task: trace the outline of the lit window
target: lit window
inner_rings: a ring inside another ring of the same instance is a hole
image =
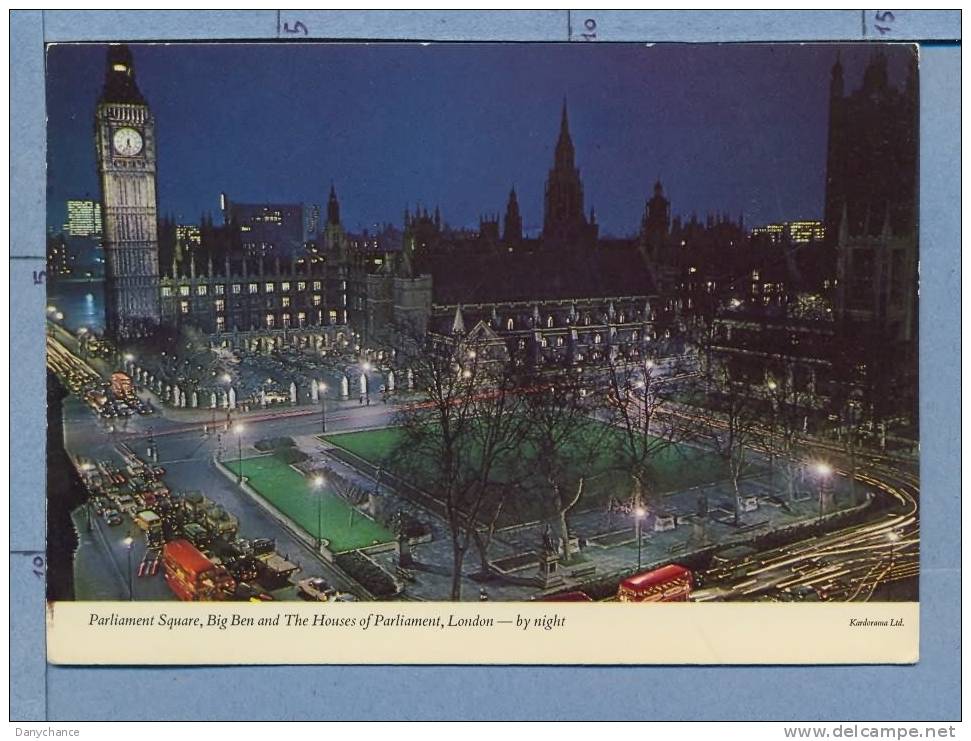
[[[282,297],[281,302],[283,308],[287,308],[291,305],[291,301],[290,297]]]
[[[274,315],[270,313],[265,316],[266,329],[272,329],[275,323],[275,319]]]
[[[216,319],[216,327],[218,332],[224,331],[225,327],[225,318],[219,315]]]
[[[301,281],[297,283],[297,289],[298,291],[302,291],[306,290],[306,282]]]
[[[342,306],[347,306],[347,294],[345,293],[343,294],[342,295]]]
[[[161,293],[162,297],[172,297],[172,288],[169,286],[162,286]]]
[[[313,291],[317,291],[321,290],[321,282],[319,281],[314,281],[313,284]]]
[[[280,287],[282,292],[289,292],[291,287],[291,286],[290,282],[282,282]]]
[[[320,306],[321,304],[321,296],[317,294],[315,294],[312,298],[312,305],[315,306]]]
[[[216,284],[214,287],[214,291],[216,295],[224,295],[225,291],[225,284]]]
[[[303,327],[306,320],[306,316],[305,312],[298,312],[297,318],[299,327]]]
[[[336,310],[330,310],[328,315],[330,324],[336,324],[338,318]]]
[[[207,286],[205,285],[198,285],[197,288],[197,295],[200,296],[206,296],[207,294]]]
[[[235,296],[241,293],[241,284],[233,284],[232,287],[232,292]]]
[[[252,283],[248,284],[248,290],[249,294],[256,294],[258,291],[258,284],[256,283]]]
[[[282,316],[282,323],[284,327],[284,328],[288,328],[290,325],[290,314],[285,312]]]
[[[180,309],[182,314],[188,314],[190,310],[190,305],[189,301],[180,301]]]
[[[190,286],[186,285],[179,286],[179,296],[190,296]]]
[[[509,318],[506,323],[507,331],[512,331],[514,328],[514,320],[511,318]]]
[[[222,312],[225,308],[225,302],[221,299],[217,299],[215,302],[215,308],[217,312]]]
[[[274,291],[274,283],[270,282],[269,282],[265,284],[265,292],[268,293],[273,293]]]
[[[594,336],[594,344],[601,344],[602,340],[602,337],[600,333],[596,333]]]
[[[541,339],[541,347],[546,348],[548,347],[548,340],[544,335]]]
[[[547,319],[547,328],[553,328],[554,324],[554,320],[552,315],[549,315]]]
[[[346,290],[347,286],[347,284],[346,280],[342,280],[341,283],[341,291]],[[315,285],[315,290],[316,288],[316,283]]]
[[[560,336],[556,338],[556,346],[561,348],[564,344],[564,337]]]

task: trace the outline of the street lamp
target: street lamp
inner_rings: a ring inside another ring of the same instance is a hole
[[[134,540],[130,535],[121,542],[126,547],[127,553],[128,579],[128,585],[129,601],[133,601],[133,582],[132,553]]]
[[[772,412],[770,420],[769,437],[769,442],[768,446],[770,470],[770,485],[774,483],[774,451],[775,425],[777,416],[778,400],[774,392],[777,390],[777,384],[771,377],[767,382],[766,386],[770,394],[770,401]]]
[[[823,517],[823,489],[826,482],[833,473],[833,468],[828,464],[824,462],[818,462],[813,465],[813,469],[819,478],[818,493],[818,506],[819,510],[818,517],[818,528],[821,529]]]
[[[321,407],[321,427],[322,433],[326,433],[326,403],[325,394],[327,390],[327,385],[323,382],[318,382],[317,385],[318,394],[320,399]]]
[[[638,559],[637,563],[638,571],[642,568],[642,521],[646,515],[646,511],[643,507],[637,506],[634,511],[638,551]]]
[[[245,428],[242,423],[237,422],[233,428],[237,436],[238,448],[238,482],[241,486],[243,479],[242,458],[241,435]]]
[[[891,549],[890,570],[892,575],[895,564],[895,560],[897,545],[901,539],[900,533],[896,530],[891,530],[887,537],[891,544]]]
[[[317,519],[316,542],[316,550],[319,555],[322,545],[322,502],[324,478],[322,475],[316,475],[312,481],[312,484],[317,493]]]

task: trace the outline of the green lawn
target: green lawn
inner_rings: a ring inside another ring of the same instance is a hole
[[[654,459],[652,489],[667,494],[725,478],[727,474],[725,463],[712,453],[695,447],[683,445],[671,445],[661,449]],[[585,498],[589,505],[610,495],[622,500],[630,495],[630,477],[619,464],[616,447],[621,432],[610,429],[605,431],[601,423],[590,421],[591,434],[606,435],[606,439],[590,470]],[[376,465],[387,465],[392,451],[404,441],[404,432],[399,428],[379,429],[323,436],[324,440],[347,450]],[[500,467],[499,478],[505,478]]]
[[[273,455],[242,459],[242,470],[250,485],[276,508],[294,521],[314,537],[321,537],[330,541],[330,549],[335,552],[342,552],[393,540],[393,535],[387,530],[357,511],[342,499],[332,493],[325,484],[320,492],[315,491],[308,479]],[[239,462],[224,462],[228,470],[237,475],[239,471]],[[321,531],[318,534],[318,511]]]

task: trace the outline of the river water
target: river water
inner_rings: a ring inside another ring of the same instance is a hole
[[[72,332],[82,327],[100,331],[104,329],[104,297],[103,282],[99,280],[62,280],[48,283],[47,306],[53,306],[64,315],[63,325]]]

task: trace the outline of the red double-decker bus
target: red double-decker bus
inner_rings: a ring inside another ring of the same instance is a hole
[[[654,570],[640,573],[627,578],[620,583],[617,594],[618,601],[626,602],[671,601],[687,601],[693,586],[693,576],[691,570],[676,564],[670,564]]]
[[[181,601],[214,601],[230,599],[237,584],[224,566],[214,564],[191,543],[184,539],[178,539],[165,543],[163,550],[163,559],[165,580],[169,587]]]

